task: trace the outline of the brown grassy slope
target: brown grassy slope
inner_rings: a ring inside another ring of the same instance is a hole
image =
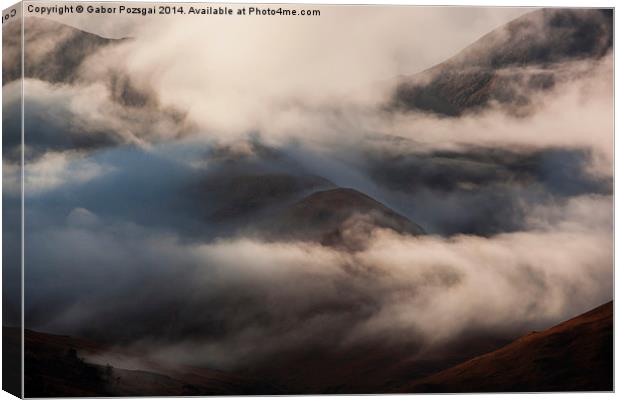
[[[523,392],[538,391],[613,391],[613,302],[609,302],[586,313],[544,331],[531,333],[518,339],[510,344],[495,351],[474,358],[456,366],[403,386],[397,391],[402,392],[482,392],[517,391]]]

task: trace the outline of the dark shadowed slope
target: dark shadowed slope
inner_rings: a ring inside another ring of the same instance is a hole
[[[608,53],[612,47],[613,33],[613,11],[588,9],[542,9],[525,15],[489,33],[449,60],[417,75],[402,78],[397,86],[392,99],[392,107],[400,110],[429,112],[444,116],[459,116],[466,112],[480,110],[492,104],[500,104],[513,113],[527,113],[533,95],[553,88],[557,85],[587,71],[589,67],[559,68],[571,63],[587,60],[596,61]]]
[[[187,189],[189,197],[196,200],[201,220],[220,237],[242,234],[269,240],[294,240],[315,241],[327,245],[343,245],[345,241],[354,242],[368,238],[373,229],[378,227],[391,229],[403,234],[423,234],[422,228],[404,216],[365,194],[353,189],[340,188],[326,178],[310,173],[282,152],[254,143],[248,143],[252,150],[237,154],[229,149],[218,149],[209,154],[211,169]]]
[[[497,348],[509,342],[504,338],[492,335],[478,335],[465,337],[439,351],[420,353],[421,349],[412,336],[409,344],[391,344],[387,341],[377,341],[347,348],[342,348],[338,346],[301,349],[298,352],[278,355],[252,367],[249,373],[259,376],[268,382],[272,382],[285,389],[287,394],[357,394],[390,393],[415,377],[424,377],[469,359],[474,356]]]
[[[208,199],[208,203],[203,205],[205,210],[207,220],[215,222],[226,222],[245,218],[264,211],[300,197],[314,190],[335,186],[326,179],[313,175],[291,174],[275,172],[271,173],[265,173],[246,171],[245,173],[215,174],[204,179],[199,189],[202,198]]]
[[[68,336],[48,334],[25,330],[25,384],[27,397],[121,396],[170,395],[174,396],[195,395],[272,394],[281,393],[278,388],[268,383],[262,383],[257,380],[211,369],[164,365],[130,354],[125,354],[110,350],[107,346],[86,340]],[[4,328],[4,334],[10,339],[16,342],[20,342],[20,330],[16,328]],[[127,367],[116,367],[120,359]]]
[[[541,332],[533,332],[500,349],[472,359],[456,366],[402,387],[398,392],[485,392],[520,391],[613,391],[613,303],[609,302],[597,308],[554,327]]]
[[[274,225],[279,236],[301,239],[316,240],[325,245],[335,245],[350,244],[368,235],[373,228],[378,227],[391,229],[399,233],[417,235],[423,234],[424,230],[418,225],[379,202],[364,194],[353,189],[343,188],[337,188],[313,193],[292,206],[276,219]]]

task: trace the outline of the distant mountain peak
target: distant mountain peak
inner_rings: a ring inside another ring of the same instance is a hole
[[[416,75],[401,78],[395,87],[389,108],[393,110],[427,112],[441,116],[454,117],[469,112],[482,110],[493,104],[500,104],[513,113],[520,114],[527,113],[533,95],[555,88],[558,83],[576,78],[571,71],[560,71],[556,67],[561,63],[600,59],[609,53],[613,46],[613,9],[539,9],[526,14],[487,34],[448,60]]]
[[[280,216],[276,224],[280,236],[287,236],[292,238],[314,240],[329,246],[359,247],[375,228],[386,228],[402,234],[417,235],[425,234],[420,226],[369,196],[352,188],[336,188],[316,192],[304,198],[293,205]]]
[[[613,9],[586,9],[544,8],[526,14],[490,32],[463,50],[446,63],[466,67],[503,68],[511,66],[537,65],[546,65],[564,61],[588,58],[599,58],[607,54],[612,47],[613,37]]]

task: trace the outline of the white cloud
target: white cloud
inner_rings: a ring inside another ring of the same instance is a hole
[[[109,167],[103,166],[93,161],[79,157],[75,158],[65,153],[47,153],[40,158],[34,161],[27,162],[24,171],[24,190],[26,196],[34,196],[57,189],[65,185],[72,185],[85,183],[103,175],[112,169]],[[3,163],[4,174],[7,174],[7,179],[4,184],[6,189],[13,193],[19,193],[20,189],[20,168],[16,165]]]

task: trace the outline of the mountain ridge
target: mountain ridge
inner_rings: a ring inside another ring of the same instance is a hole
[[[524,15],[488,33],[447,60],[419,73],[399,78],[391,97],[388,108],[394,111],[411,112],[425,112],[444,117],[457,117],[470,112],[478,112],[496,104],[513,114],[526,115],[534,97],[546,92],[584,72],[576,67],[564,72],[554,66],[564,63],[578,63],[584,60],[601,60],[613,47],[613,11],[609,9],[598,10],[578,9],[547,9],[543,8]]]
[[[336,187],[331,189],[316,191],[297,202],[282,213],[274,222],[275,226],[276,236],[307,240],[315,240],[324,245],[335,247],[357,248],[367,240],[375,228],[386,228],[402,234],[419,235],[425,234],[422,227],[387,206],[364,193],[351,188]],[[290,226],[295,226],[294,232],[290,233]]]
[[[532,332],[495,351],[481,355],[465,362],[409,384],[402,387],[400,392],[496,392],[592,391],[613,391],[613,300],[541,332]]]

